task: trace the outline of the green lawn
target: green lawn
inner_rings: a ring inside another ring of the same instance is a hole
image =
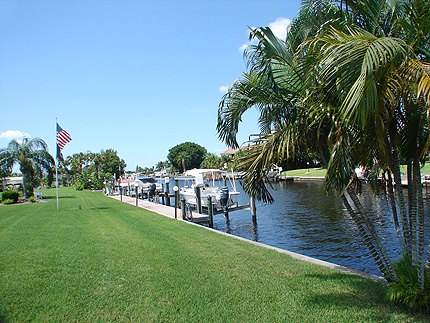
[[[56,210],[55,189],[43,190],[46,203],[30,205],[0,205],[0,322],[114,322],[315,322],[425,322],[427,318],[406,313],[384,301],[384,289],[382,284],[354,276],[350,276],[322,267],[295,260],[285,255],[137,208],[106,197],[99,193],[62,188],[60,192],[60,212]]]
[[[308,169],[302,169],[290,170],[282,172],[282,175],[294,177],[325,177],[326,173],[326,169],[320,168],[312,168]],[[430,163],[426,163],[421,169],[421,174],[430,174]],[[406,166],[401,166],[401,170],[403,174],[406,174]]]
[[[302,169],[290,170],[282,172],[282,175],[294,177],[325,177],[326,173],[326,169],[320,168],[311,168],[307,169]]]

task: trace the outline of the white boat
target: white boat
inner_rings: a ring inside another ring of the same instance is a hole
[[[236,185],[235,187],[234,176],[231,180],[233,190],[230,190],[226,187],[220,187],[215,185],[215,180],[224,178],[222,176],[227,176],[227,172],[217,169],[195,169],[186,171],[184,177],[177,178],[185,181],[185,185],[179,189],[180,195],[185,198],[186,203],[196,206],[197,204],[197,188],[200,188],[201,202],[203,207],[207,207],[208,196],[212,196],[212,203],[214,208],[218,209],[229,208],[235,205],[238,206],[238,198],[240,192],[236,191]]]
[[[147,176],[142,176],[140,175],[136,177],[134,185],[139,189],[139,193],[142,189],[144,193],[148,193],[149,190],[150,192],[151,186],[155,193],[156,192],[162,192],[163,189],[161,184],[157,182],[155,178]]]

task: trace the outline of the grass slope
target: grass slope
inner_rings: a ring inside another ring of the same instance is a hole
[[[294,177],[320,177],[324,178],[326,174],[327,170],[322,168],[310,168],[308,169],[300,169],[290,170],[282,172],[282,175]]]
[[[297,177],[325,177],[327,170],[322,168],[311,168],[307,169],[300,169],[290,170],[282,172],[282,175],[286,176]],[[426,163],[422,168],[421,166],[421,174],[430,174],[430,163]],[[403,175],[406,175],[407,171],[407,170],[406,166],[401,166],[401,171]]]
[[[113,322],[290,322],[425,322],[425,317],[411,315],[386,303],[382,284],[358,277],[345,275],[325,268],[295,260],[288,256],[174,220],[113,200],[98,193],[60,188],[60,212],[56,211],[55,190],[44,190],[43,195],[47,202],[31,205],[0,205],[0,322]]]

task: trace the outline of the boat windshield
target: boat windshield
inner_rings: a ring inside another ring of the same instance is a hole
[[[139,180],[143,183],[156,183],[156,180],[153,178],[138,178],[138,180]]]

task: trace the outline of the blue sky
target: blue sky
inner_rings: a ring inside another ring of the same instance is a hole
[[[296,16],[300,0],[275,1],[221,0],[144,1],[60,0],[16,1],[0,0],[0,148],[5,148],[12,138],[21,139],[23,134],[41,138],[47,142],[51,155],[55,153],[55,119],[74,139],[64,147],[63,153],[65,157],[74,153],[113,148],[126,161],[128,170],[134,170],[136,166],[149,167],[167,159],[168,150],[178,144],[189,141],[202,145],[210,152],[218,154],[227,148],[217,137],[216,128],[218,106],[226,88],[246,70],[242,49],[247,44],[249,33],[248,27],[272,26],[281,38],[287,23]],[[238,137],[240,142],[246,141],[249,135],[257,131],[257,112],[251,111],[244,116]]]

